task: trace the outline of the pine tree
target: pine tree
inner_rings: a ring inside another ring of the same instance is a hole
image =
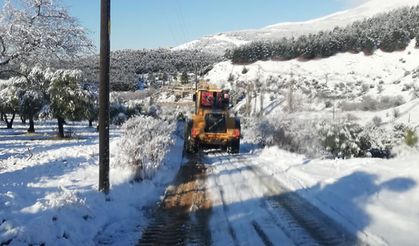
[[[384,51],[390,52],[405,49],[408,45],[410,40],[408,32],[404,30],[398,29],[394,29],[396,30],[391,30],[384,35],[382,39],[380,44],[380,48]]]
[[[335,27],[332,32],[320,32],[316,34],[303,35],[296,39],[293,37],[288,39],[284,38],[280,40],[272,42],[266,42],[256,41],[229,51],[226,56],[231,57],[233,63],[251,63],[258,60],[277,59],[292,59],[300,56],[308,59],[312,59],[318,57],[328,57],[340,52],[349,52],[358,53],[363,51],[366,54],[371,54],[378,48],[388,52],[405,49],[413,37],[418,37],[419,29],[419,6],[399,9],[388,13],[380,14],[372,18],[366,19],[362,21],[357,21],[344,28]],[[419,48],[419,38],[417,38],[417,45]]]
[[[181,84],[188,84],[189,82],[188,75],[186,71],[184,71],[181,75],[180,81],[181,79]]]

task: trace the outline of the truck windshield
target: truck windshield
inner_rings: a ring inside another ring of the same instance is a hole
[[[204,107],[209,107],[219,109],[223,109],[228,108],[229,101],[228,96],[228,94],[223,92],[218,92],[204,91],[202,92],[201,93],[201,106]]]

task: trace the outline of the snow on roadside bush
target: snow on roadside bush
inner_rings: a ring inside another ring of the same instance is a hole
[[[133,116],[141,114],[143,110],[143,103],[139,101],[133,101],[131,100],[127,102],[125,102],[120,99],[113,94],[111,92],[110,99],[110,117],[111,123],[117,125],[121,125],[126,122],[129,118],[133,117]]]
[[[392,150],[397,147],[406,146],[414,147],[416,143],[409,144],[409,137],[415,135],[414,127],[400,123],[387,126],[377,126],[373,121],[363,126],[349,121],[347,121],[333,123],[327,122],[320,123],[322,127],[319,132],[321,138],[323,147],[335,157],[343,158],[360,157],[370,157],[387,158],[394,157],[396,153]]]
[[[123,135],[117,144],[114,165],[130,168],[133,172],[133,179],[139,181],[152,178],[161,165],[164,165],[163,160],[169,148],[173,143],[172,133],[176,130],[176,121],[171,119],[163,120],[147,116],[138,116],[127,120],[122,127],[123,131]]]
[[[337,158],[368,157],[390,158],[392,155],[391,151],[394,147],[406,144],[406,145],[415,146],[417,142],[413,128],[402,124],[396,124],[388,128],[378,126],[373,123],[369,123],[363,126],[348,120],[333,122],[324,120],[290,119],[281,119],[271,117],[257,120],[247,121],[245,136],[246,141],[266,146],[271,146],[275,145],[288,151],[301,153],[310,156],[315,156],[327,154]]]
[[[391,108],[397,107],[406,103],[403,97],[404,96],[399,95],[397,96],[383,96],[378,99],[374,98],[370,96],[364,96],[360,102],[350,102],[344,101],[341,103],[341,107],[343,111],[354,111],[358,110],[365,111],[372,111],[383,110]]]
[[[405,138],[405,142],[408,146],[413,147],[417,145],[418,141],[418,137],[415,131],[414,130],[409,128],[409,129],[406,130]]]
[[[293,152],[303,153],[312,156],[316,155],[321,152],[320,139],[318,138],[316,122],[314,121],[304,121],[296,119],[280,119],[276,118],[265,118],[254,120],[255,119],[244,121],[245,129],[244,137],[245,141],[266,146],[270,146],[275,145],[283,149]]]
[[[320,125],[319,133],[320,135],[322,146],[330,153],[335,157],[339,157],[343,158],[348,157],[360,156],[363,150],[362,146],[364,141],[359,137],[360,133],[362,132],[362,128],[357,124],[349,122],[344,122],[341,124],[330,124],[324,121]]]

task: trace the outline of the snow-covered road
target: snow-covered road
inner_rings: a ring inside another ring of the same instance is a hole
[[[212,198],[213,210],[210,224],[213,245],[349,245],[353,245],[359,243],[356,237],[351,234],[315,207],[303,199],[296,192],[291,192],[273,177],[265,173],[259,166],[252,155],[244,153],[240,155],[231,155],[215,152],[205,157],[208,173],[208,190]]]
[[[182,166],[174,184],[167,189],[165,197],[153,214],[150,225],[143,230],[140,245],[174,244],[191,245],[201,244],[220,245],[362,245],[366,244],[381,245],[388,244],[383,239],[358,228],[348,227],[348,222],[342,222],[342,216],[323,212],[324,207],[333,208],[336,204],[322,204],[318,207],[313,201],[302,196],[300,192],[289,188],[289,181],[298,180],[304,184],[303,176],[288,177],[285,181],[278,180],[278,173],[284,173],[274,169],[277,165],[273,162],[268,162],[260,157],[260,151],[256,153],[246,151],[236,155],[232,155],[217,151],[210,151],[190,160]],[[288,158],[291,167],[293,162]],[[285,158],[279,161],[288,160]]]
[[[400,154],[397,158],[389,160],[367,158],[363,159],[337,160],[308,159],[304,156],[287,152],[276,147],[250,150],[249,146],[244,145],[244,151],[236,155],[231,155],[217,151],[207,151],[194,162],[186,164],[180,169],[189,169],[188,165],[199,166],[201,171],[205,170],[199,178],[183,175],[184,180],[170,188],[163,203],[175,197],[180,201],[181,207],[187,214],[179,225],[183,234],[179,233],[179,229],[161,230],[163,224],[172,224],[166,220],[153,225],[151,231],[160,228],[155,237],[175,239],[187,245],[194,244],[190,239],[195,239],[197,229],[211,245],[414,245],[418,238],[415,232],[419,226],[418,209],[410,204],[415,204],[418,200],[417,174],[411,171],[417,166],[417,152],[410,150]]]

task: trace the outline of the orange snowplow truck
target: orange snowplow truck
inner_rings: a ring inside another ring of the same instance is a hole
[[[241,134],[240,121],[239,117],[231,116],[229,111],[230,99],[228,90],[201,89],[196,91],[193,97],[195,104],[195,112],[192,116],[192,118],[187,120],[185,128],[185,135],[184,150],[188,153],[195,153],[202,149],[215,148],[220,148],[230,153],[239,153],[240,149],[240,138]]]

